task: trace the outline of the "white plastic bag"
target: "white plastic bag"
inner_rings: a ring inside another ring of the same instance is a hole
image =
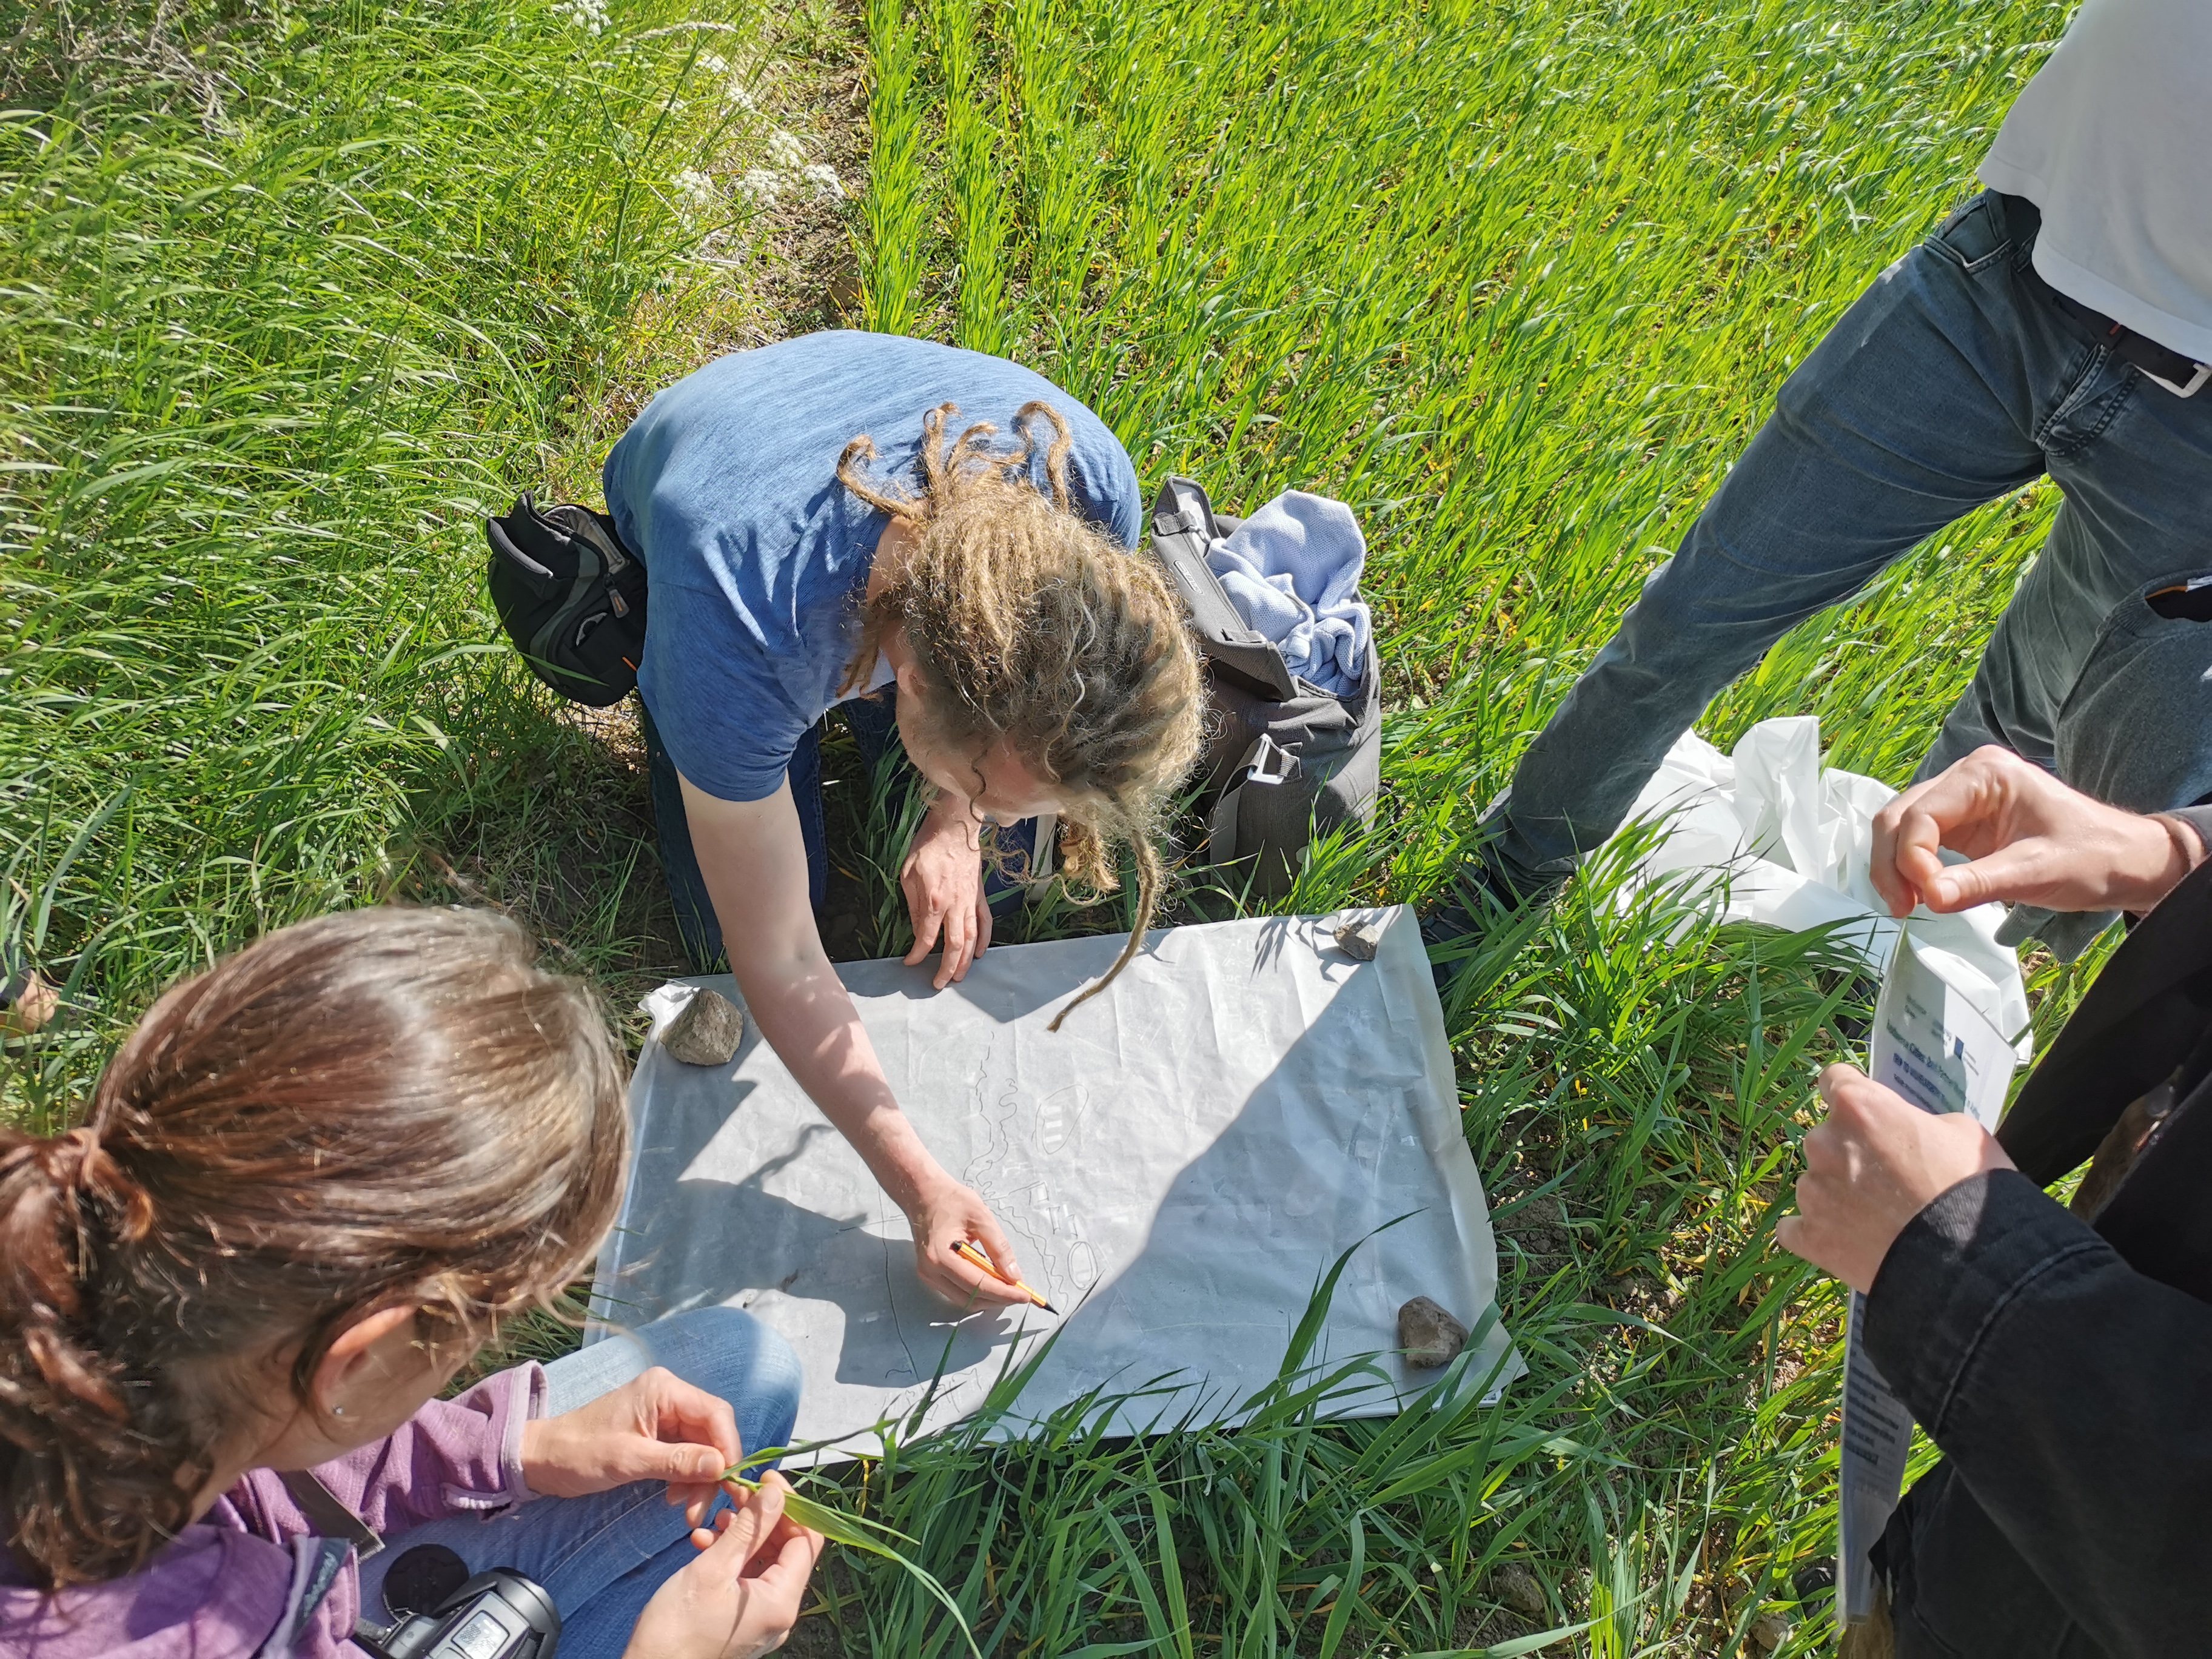
[[[1891,915],[1869,877],[1873,817],[1897,792],[1873,778],[1821,767],[1819,720],[1803,716],[1772,719],[1750,727],[1728,756],[1691,732],[1677,742],[1632,807],[1629,821],[1666,822],[1666,834],[1638,865],[1638,875],[1623,890],[1624,902],[1651,880],[1683,872],[1707,872],[1692,884],[1718,900],[1724,919],[1765,922],[1792,932],[1839,923],[1838,939],[1856,945],[1875,975],[1886,973],[1901,928],[1910,931],[1922,956],[2013,1043],[2021,1064],[2033,1058],[2028,1007],[2016,952],[1995,938],[2006,908],[1994,902],[1946,917],[1917,908],[1901,923]]]

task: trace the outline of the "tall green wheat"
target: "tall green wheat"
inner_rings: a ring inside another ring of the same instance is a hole
[[[860,210],[870,323],[1012,352],[1098,408],[1152,481],[1176,468],[1244,507],[1291,483],[1343,495],[1367,524],[1389,684],[1382,827],[1321,849],[1290,902],[1424,894],[1516,755],[1755,427],[1779,381],[1863,283],[1966,190],[1979,148],[2063,19],[2058,4],[1619,0],[1228,0],[1198,13],[1146,0],[866,0],[871,187]],[[114,39],[176,46],[104,81],[98,54],[25,51],[0,137],[0,918],[72,981],[73,1023],[11,1060],[11,1108],[52,1113],[155,987],[267,924],[372,895],[445,825],[544,798],[547,747],[574,739],[495,644],[477,595],[476,516],[554,465],[580,468],[643,386],[612,383],[624,328],[682,285],[702,223],[695,186],[731,117],[699,55],[744,58],[750,16],[621,0],[596,34],[590,7],[500,0],[371,5],[133,9]],[[906,1534],[989,1654],[1730,1653],[1799,1560],[1832,1548],[1836,1298],[1771,1247],[1817,1059],[1843,1051],[1856,990],[1827,943],[1715,927],[1662,892],[1620,905],[1616,861],[1476,955],[1448,1006],[1468,1132],[1499,1226],[1505,1317],[1533,1370],[1495,1407],[1449,1390],[1395,1420],[1333,1425],[1291,1331],[1283,1380],[1239,1426],[1109,1442],[1071,1411],[1010,1446],[972,1426],[849,1472],[838,1498]],[[1720,740],[1765,714],[1819,712],[1840,761],[1899,781],[1925,746],[2053,505],[2033,489],[1971,520],[1784,643],[1707,720]],[[859,1652],[952,1653],[959,1631],[901,1570],[846,1555],[826,1573],[817,1644]],[[629,830],[586,845],[588,880],[611,895],[650,854]],[[1534,1621],[1500,1611],[1496,1568],[1530,1568],[1548,1607]],[[577,924],[586,957],[635,922],[613,902]],[[895,870],[898,803],[880,793],[869,867]],[[1112,920],[1049,911],[1036,931]],[[2045,1029],[2080,983],[2053,983]]]
[[[1233,0],[1195,12],[1146,0],[1006,0],[949,34],[947,0],[919,13],[870,8],[878,153],[944,125],[935,168],[877,175],[870,226],[909,225],[913,242],[872,251],[879,268],[929,273],[898,290],[906,328],[967,342],[1000,337],[1113,424],[1146,477],[1190,472],[1233,508],[1297,485],[1346,498],[1367,526],[1388,697],[1382,827],[1320,848],[1288,903],[1299,909],[1428,891],[1510,766],[1763,418],[1780,381],[1864,285],[1964,195],[1996,124],[2063,22],[2063,6],[1448,0]],[[1585,874],[1553,912],[1485,945],[1449,1003],[1468,1125],[1504,1242],[1506,1316],[1534,1368],[1522,1400],[1417,1430],[1261,1425],[1132,1447],[912,1448],[876,1475],[889,1513],[1010,1654],[1523,1651],[1554,1640],[1594,1655],[1732,1652],[1800,1561],[1832,1548],[1836,1310],[1833,1291],[1772,1248],[1819,1061],[1847,1051],[1861,989],[1825,941],[1712,929],[1658,894],[1622,907],[1617,858]],[[2038,488],[1978,514],[1895,568],[1850,607],[1807,623],[1707,717],[1717,741],[1771,714],[1818,713],[1838,763],[1902,782],[1927,746],[2056,503]],[[998,318],[971,282],[974,87],[1006,88],[993,165],[1009,218]],[[1565,1635],[1516,1638],[1485,1573],[1504,1558],[1534,1568]],[[848,1610],[879,1635],[919,1604],[878,1575]],[[1345,1473],[1383,1443],[1389,1478],[1367,1488]]]

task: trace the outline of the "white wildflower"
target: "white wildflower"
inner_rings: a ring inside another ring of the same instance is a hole
[[[592,35],[599,35],[609,23],[608,0],[555,0],[550,9],[554,15],[565,17]]]
[[[738,192],[763,209],[773,208],[786,181],[781,174],[769,169],[754,168],[746,170],[737,183]]]
[[[672,182],[675,189],[693,209],[710,207],[716,200],[717,191],[714,181],[709,175],[696,169],[686,167],[676,174]]]
[[[805,167],[802,177],[813,185],[817,195],[826,199],[842,199],[845,193],[835,168],[828,163],[816,163]]]
[[[787,173],[800,173],[807,164],[805,150],[799,139],[784,129],[778,128],[769,136],[767,147],[769,161],[777,168]]]
[[[702,52],[696,61],[698,68],[706,74],[722,80],[724,97],[729,105],[747,114],[757,114],[759,106],[747,82],[725,58],[712,52]]]

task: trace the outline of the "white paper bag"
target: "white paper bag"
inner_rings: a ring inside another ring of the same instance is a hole
[[[1956,959],[1937,951],[1920,949],[1908,933],[1905,948],[1895,951],[1878,1001],[1866,1070],[1869,1077],[1930,1113],[1967,1112],[1987,1130],[1995,1131],[2014,1066],[2006,1038],[1985,1020],[1955,980]],[[1848,1304],[1839,1469],[1839,1623],[1861,1623],[1872,1614],[1875,1591],[1869,1552],[1885,1529],[1899,1498],[1915,1420],[1865,1353],[1865,1297],[1854,1291]]]

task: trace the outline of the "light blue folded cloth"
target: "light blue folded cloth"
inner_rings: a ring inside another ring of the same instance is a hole
[[[1258,510],[1229,537],[1211,542],[1207,561],[1246,623],[1277,646],[1291,673],[1332,694],[1346,696],[1358,690],[1372,640],[1370,607],[1356,596],[1365,556],[1364,537],[1350,508],[1341,501],[1299,491],[1286,491]]]

